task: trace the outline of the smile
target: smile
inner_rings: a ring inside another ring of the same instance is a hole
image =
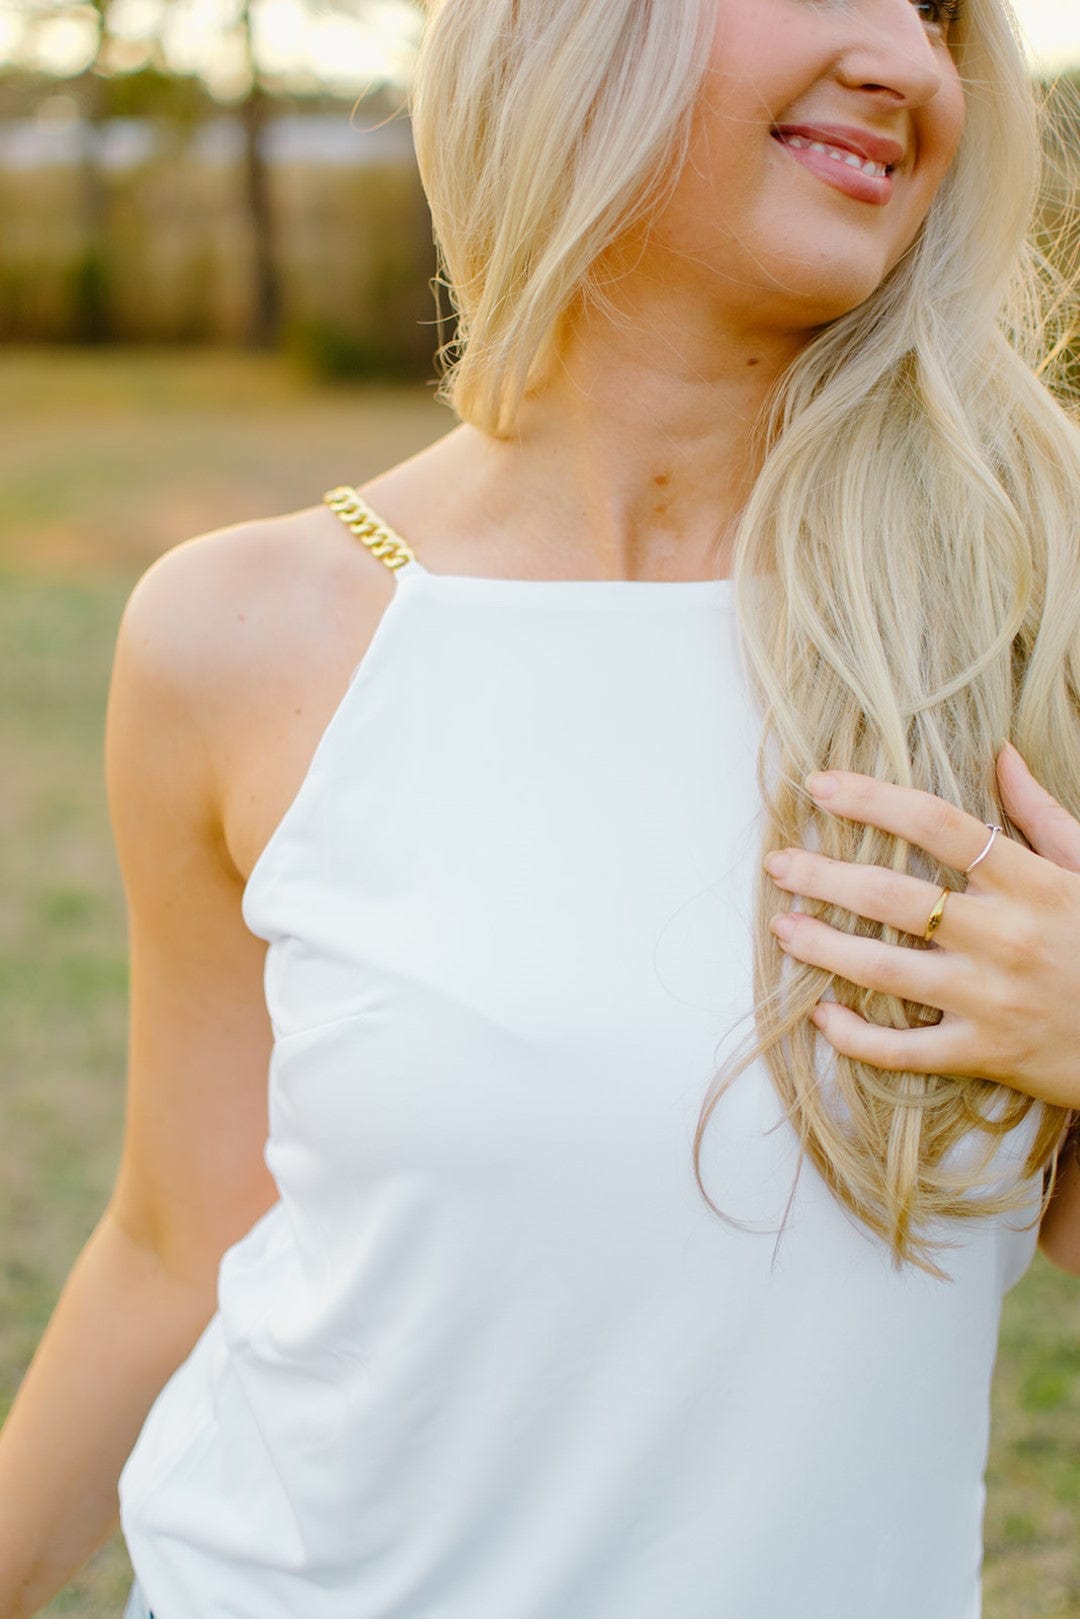
[[[771,136],[794,160],[832,188],[855,200],[881,207],[888,203],[892,197],[894,165],[807,133],[774,129]]]
[[[806,149],[827,154],[830,158],[855,168],[866,174],[883,179],[889,172],[888,167],[883,163],[860,159],[856,154],[820,141],[810,140],[798,135],[778,135],[777,139],[784,145],[796,150]]]

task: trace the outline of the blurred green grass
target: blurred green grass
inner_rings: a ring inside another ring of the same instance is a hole
[[[0,358],[0,741],[5,768],[0,807],[0,1408],[5,1413],[74,1259],[100,1213],[116,1169],[123,1105],[127,970],[123,898],[109,831],[101,759],[104,707],[116,626],[133,581],[162,549],[212,527],[313,504],[330,484],[361,481],[422,447],[454,424],[424,386],[319,388],[273,357],[169,350],[74,351],[51,349],[14,351]],[[1080,1598],[1080,1285],[1037,1256],[1030,1271],[1006,1299],[993,1399],[994,1429],[988,1472],[984,1619],[1078,1619]],[[131,1574],[119,1534],[44,1611],[86,1619],[119,1619]]]

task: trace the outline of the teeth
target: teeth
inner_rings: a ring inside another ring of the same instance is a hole
[[[795,135],[781,137],[783,143],[796,149],[808,149],[826,154],[834,161],[840,162],[857,169],[871,177],[884,178],[888,172],[885,164],[870,160],[863,160],[857,154],[831,146],[823,142]]]

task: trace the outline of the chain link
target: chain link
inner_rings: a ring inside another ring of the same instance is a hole
[[[363,544],[390,569],[396,569],[415,559],[414,553],[404,540],[379,519],[354,488],[350,486],[339,486],[324,493],[323,500],[328,506]]]

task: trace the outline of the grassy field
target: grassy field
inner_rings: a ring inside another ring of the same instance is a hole
[[[417,449],[453,424],[423,388],[317,390],[293,377],[275,360],[201,354],[21,352],[0,359],[0,739],[5,767],[0,813],[0,1415],[6,1410],[76,1254],[97,1219],[116,1168],[123,1098],[126,976],[123,900],[108,828],[101,764],[102,720],[113,641],[122,606],[138,573],[169,545],[215,526],[312,504],[331,483],[359,481]],[[1080,1286],[1039,1257],[1007,1299],[994,1392],[994,1438],[990,1460],[984,1619],[1077,1619],[1080,1602]],[[45,1611],[88,1619],[119,1619],[131,1572],[118,1535]]]

